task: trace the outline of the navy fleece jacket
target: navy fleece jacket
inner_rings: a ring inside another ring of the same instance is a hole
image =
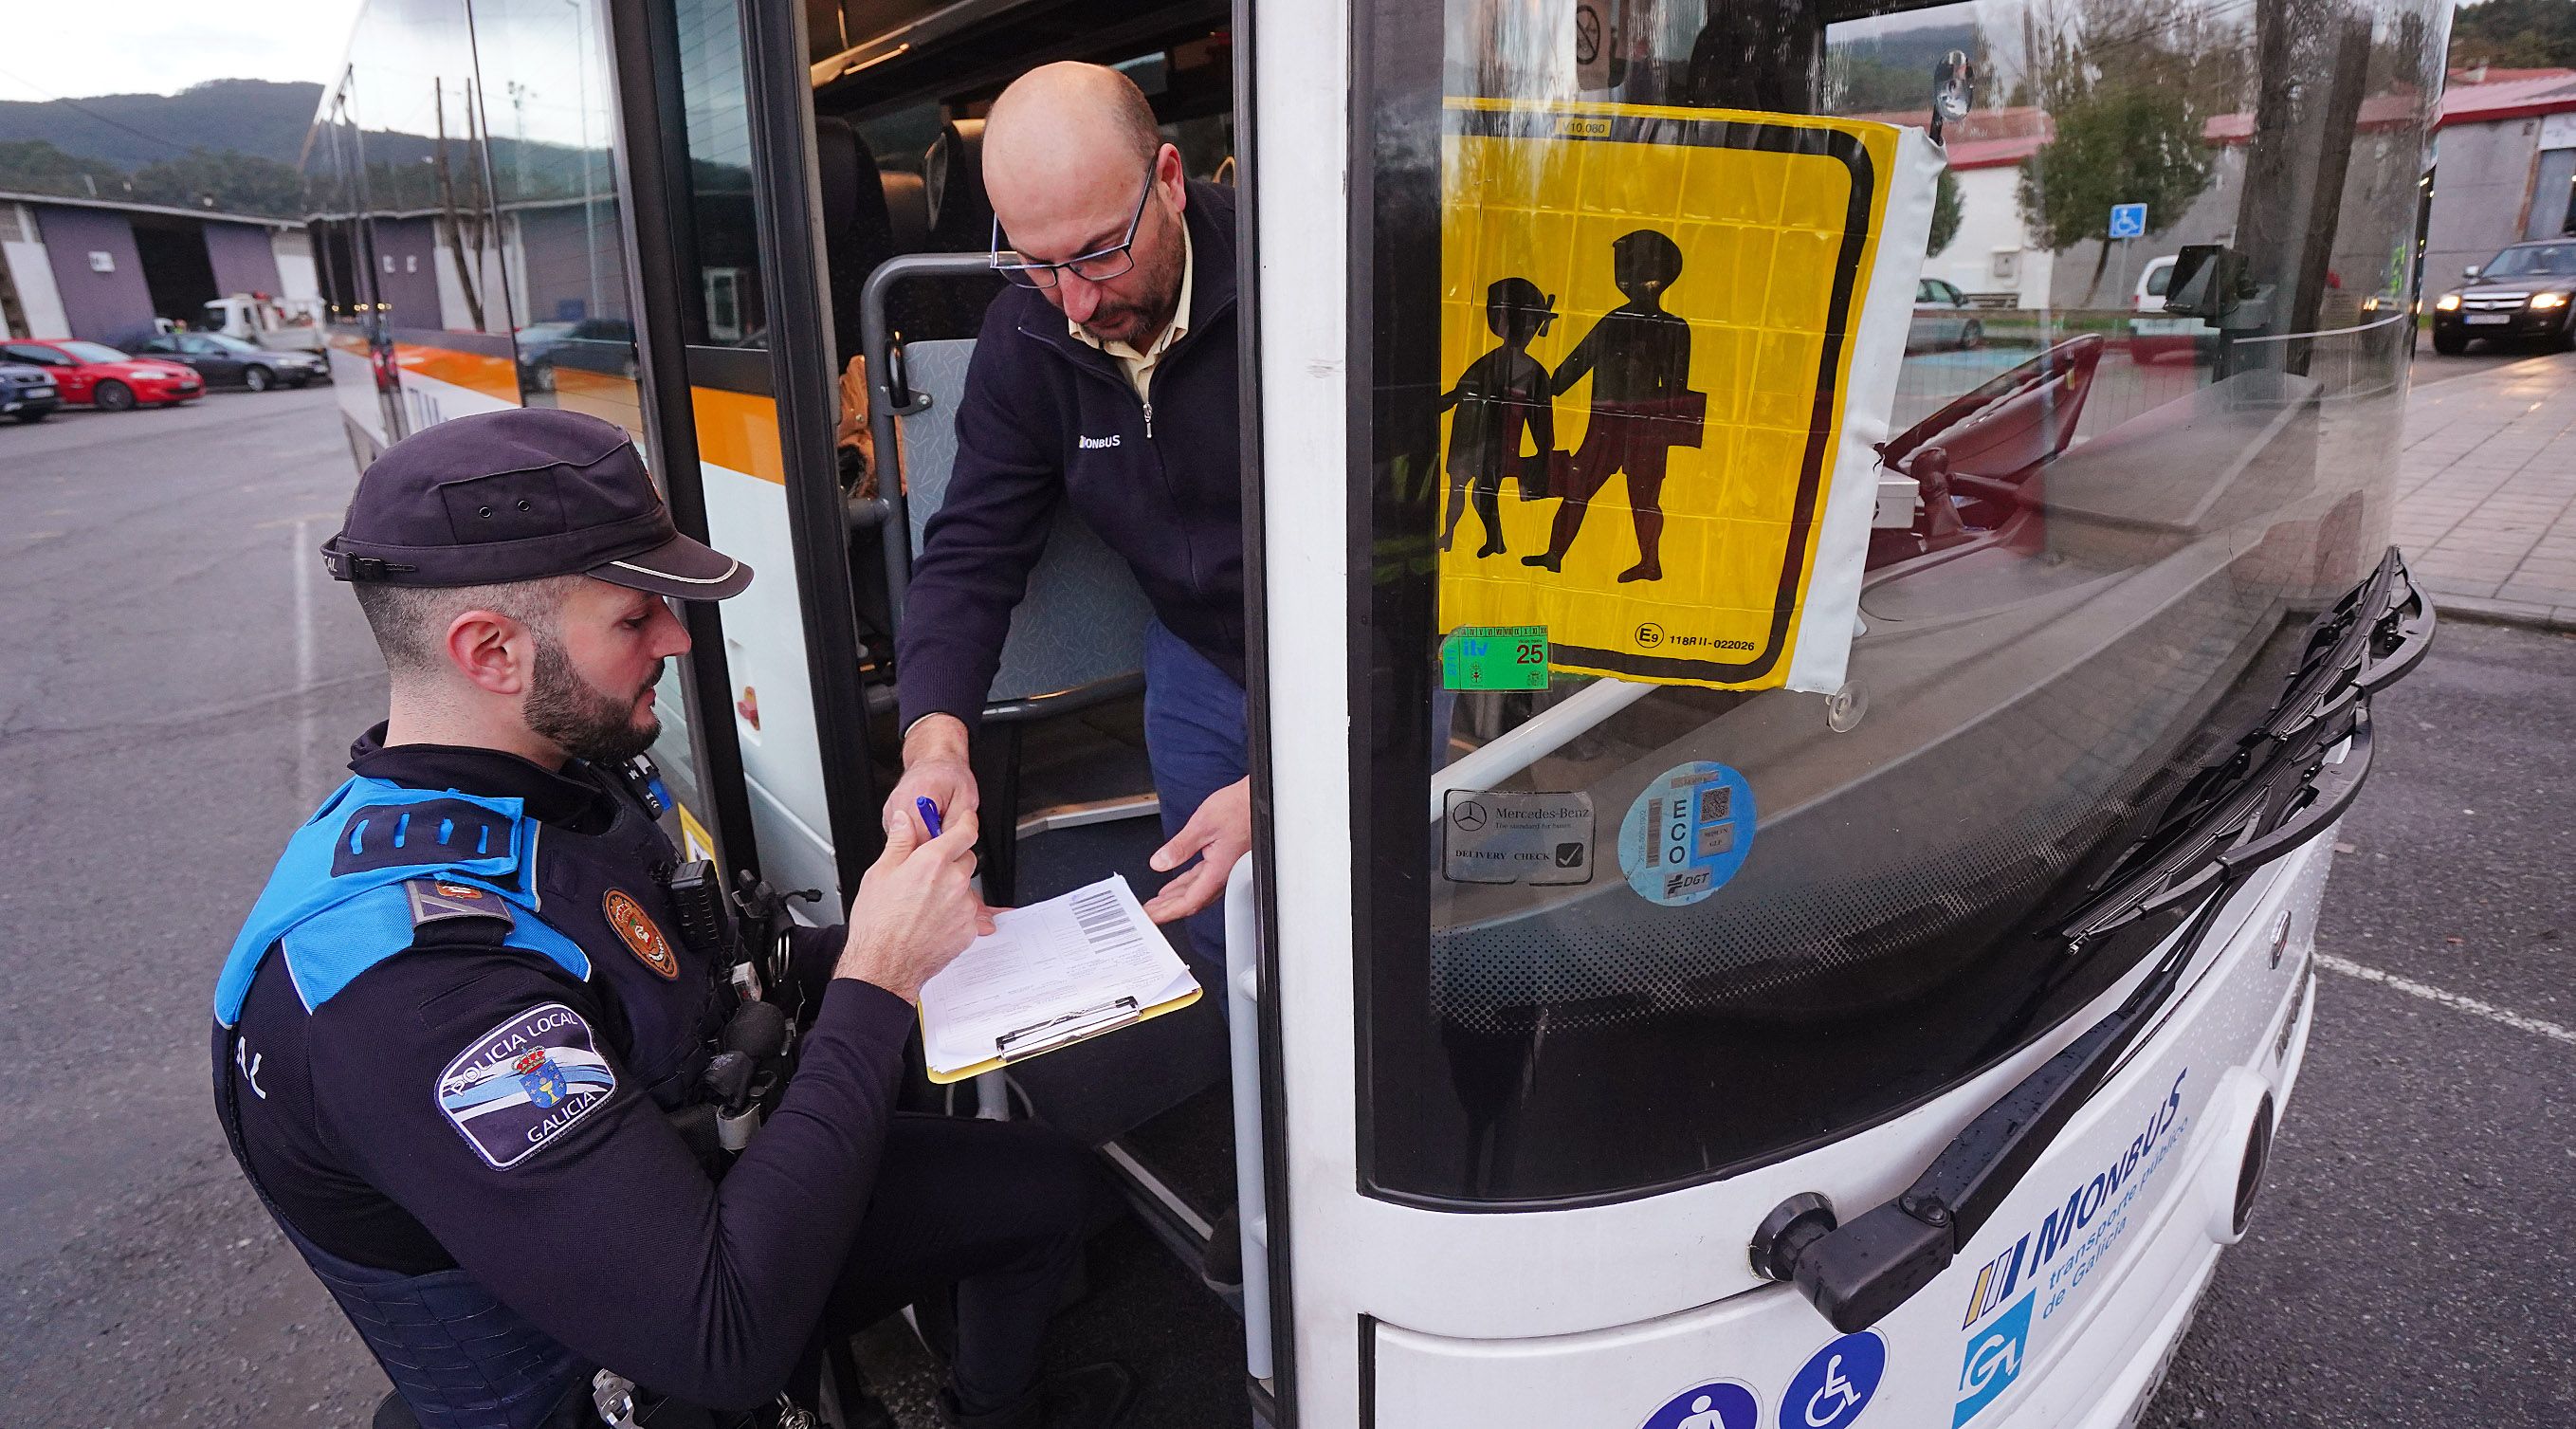
[[[1062,314],[1037,290],[1009,287],[989,307],[968,372],[958,416],[958,453],[945,505],[927,521],[897,647],[904,727],[926,714],[945,712],[976,726],[1015,610],[1062,500],[1127,562],[1164,625],[1240,682],[1244,651],[1234,192],[1195,181],[1188,185],[1185,215],[1194,252],[1192,327],[1166,351],[1152,378],[1149,404],[1138,397],[1114,358],[1072,337]]]

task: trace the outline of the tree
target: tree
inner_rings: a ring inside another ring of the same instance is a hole
[[[209,198],[216,209],[232,212],[299,218],[304,212],[301,177],[293,167],[273,160],[229,150],[215,151],[198,148],[183,156],[150,164],[132,174],[132,197],[140,201],[190,208],[205,207]]]
[[[1945,166],[1938,176],[1926,252],[1928,257],[1937,256],[1946,250],[1955,237],[1962,223],[1964,203],[1962,188],[1954,172]]]
[[[2208,187],[2214,169],[2203,126],[2235,94],[2242,65],[2242,35],[2217,29],[2204,10],[2186,0],[2099,0],[2068,20],[2052,6],[2025,13],[2026,92],[2052,117],[2056,137],[2023,164],[2017,191],[2024,220],[2039,245],[2060,252],[2088,240],[2102,240],[2088,290],[2088,302],[2109,263],[2109,210],[2118,203],[2145,203],[2151,220],[2171,224]]]
[[[71,155],[45,140],[0,141],[0,189],[81,197],[126,198],[125,176],[111,165]]]
[[[2576,66],[2576,5],[2566,0],[2487,0],[2459,7],[2452,21],[2449,63],[2456,68],[2482,64],[2507,67],[2543,67]]]

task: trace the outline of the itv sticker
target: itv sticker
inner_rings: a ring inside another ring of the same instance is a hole
[[[1565,885],[1590,883],[1594,858],[1594,808],[1586,792],[1543,793],[1482,790],[1451,790],[1445,797],[1443,873],[1452,882],[1499,884]]]
[[[1755,1429],[1759,1416],[1759,1404],[1751,1389],[1736,1381],[1712,1381],[1677,1394],[1643,1422],[1639,1429]]]
[[[1543,690],[1549,687],[1549,640],[1546,626],[1532,625],[1505,627],[1462,627],[1449,633],[1441,645],[1444,690]]]
[[[1842,1336],[1816,1352],[1792,1379],[1780,1405],[1779,1422],[1783,1429],[1842,1429],[1859,1419],[1873,1398],[1886,1366],[1886,1343],[1872,1330]]]

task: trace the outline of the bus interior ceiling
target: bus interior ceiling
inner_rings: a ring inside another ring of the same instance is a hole
[[[130,220],[145,282],[157,317],[193,323],[202,317],[203,305],[220,296],[207,246],[204,225],[196,220],[137,213]]]

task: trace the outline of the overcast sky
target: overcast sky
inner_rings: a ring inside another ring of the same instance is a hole
[[[115,0],[104,6],[42,0],[38,3],[7,4],[6,42],[0,45],[0,99],[25,100],[140,92],[172,93],[204,80],[237,77],[324,83],[332,77],[340,62],[360,0]]]

